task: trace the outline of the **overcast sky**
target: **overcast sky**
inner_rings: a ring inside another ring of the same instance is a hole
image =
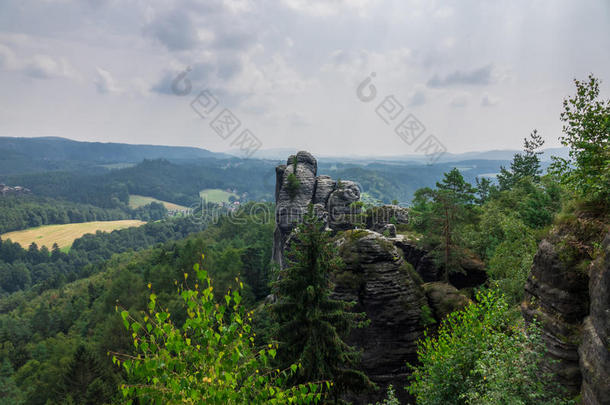
[[[79,140],[195,146],[217,151],[232,149],[232,138],[246,128],[260,140],[264,149],[290,147],[328,154],[360,154],[393,155],[414,153],[418,143],[408,145],[393,131],[398,121],[384,122],[375,109],[388,96],[394,96],[397,119],[412,113],[425,127],[425,135],[433,134],[451,153],[520,147],[523,137],[536,127],[550,146],[558,146],[562,99],[573,92],[572,78],[585,78],[591,71],[603,80],[602,90],[606,98],[610,91],[610,0],[558,1],[469,1],[265,0],[257,1],[203,0],[0,0],[0,136],[60,136]],[[209,127],[211,120],[225,107],[242,123],[236,133],[224,140]],[[204,119],[191,108],[192,100],[206,88],[220,104]],[[357,95],[357,86],[374,72],[375,99],[365,103]],[[173,80],[186,69],[191,91],[179,80],[172,91]]]

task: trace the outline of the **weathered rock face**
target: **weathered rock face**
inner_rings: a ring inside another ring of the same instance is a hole
[[[386,225],[391,224],[397,225],[409,223],[409,212],[406,208],[395,205],[385,205],[376,207],[367,212],[366,221],[366,228],[379,232],[383,230]]]
[[[317,161],[309,152],[301,151],[287,159],[286,165],[279,165],[276,169],[276,188],[275,192],[276,204],[276,229],[274,235],[273,259],[283,267],[285,263],[283,255],[288,237],[297,224],[301,222],[309,204],[313,204],[318,216],[322,218],[327,226],[334,230],[345,230],[355,228],[355,219],[360,213],[360,207],[351,204],[360,200],[360,191],[358,185],[351,181],[343,181],[339,183],[324,175],[317,176]],[[296,189],[291,189],[289,177],[293,174],[296,178],[298,185]]]
[[[539,249],[535,257],[531,273],[525,287],[525,300],[522,306],[523,315],[528,322],[536,319],[542,323],[543,329],[543,339],[549,351],[549,357],[557,361],[553,363],[547,363],[546,368],[556,374],[560,384],[568,389],[572,394],[576,394],[580,387],[581,378],[578,362],[578,332],[581,323],[588,311],[588,282],[586,274],[566,267],[562,262],[554,246],[549,241],[545,240],[540,243]]]
[[[371,323],[368,327],[354,331],[349,341],[362,350],[362,368],[372,381],[376,382],[382,388],[381,395],[385,392],[384,388],[389,384],[399,387],[406,385],[406,378],[408,374],[407,363],[414,363],[417,359],[417,342],[423,335],[422,309],[427,303],[425,294],[418,276],[405,261],[400,251],[388,239],[377,233],[365,230],[347,231],[344,237],[338,241],[340,254],[346,264],[345,271],[334,275],[336,298],[358,302],[354,310],[365,312]],[[379,394],[368,397],[355,399],[355,403],[365,403],[379,399]],[[404,402],[407,398],[404,390],[396,389],[397,393]]]
[[[316,187],[317,162],[315,158],[307,152],[302,151],[289,157],[286,165],[281,165],[276,168],[276,229],[274,235],[274,242],[273,257],[276,262],[283,266],[284,264],[283,252],[286,241],[290,233],[294,228],[302,219],[307,207],[312,201]],[[289,191],[289,177],[292,173],[295,175],[299,185],[293,196]]]
[[[582,336],[582,341],[578,350],[580,357],[579,363],[582,376],[582,400],[584,404],[610,404],[610,232],[604,240],[604,257],[597,260],[592,267],[589,282],[589,291],[590,305],[589,316],[584,320]]]
[[[453,286],[447,283],[437,282],[431,282],[423,285],[424,290],[430,307],[432,309],[434,318],[440,320],[444,318],[451,313],[457,310],[463,309],[470,301],[467,297],[463,295]]]
[[[555,375],[558,381],[572,395],[581,394],[583,404],[610,404],[610,232],[606,237],[604,243],[605,254],[592,263],[587,249],[582,247],[591,244],[589,240],[581,240],[578,244],[569,225],[550,233],[548,238],[540,243],[531,272],[525,287],[525,299],[522,305],[522,311],[526,321],[531,321],[535,318],[541,323],[544,340],[548,349],[548,361],[543,366]],[[575,224],[591,222],[580,220]]]
[[[346,230],[354,228],[354,222],[353,217],[361,212],[360,208],[351,204],[360,200],[360,191],[356,183],[349,181],[341,181],[341,184],[336,184],[336,189],[329,195],[327,207],[329,214],[329,227],[334,230]]]
[[[430,254],[416,245],[413,241],[410,241],[399,235],[394,242],[396,246],[402,250],[405,260],[411,264],[425,283],[441,280],[442,276],[440,270],[436,267]]]
[[[327,205],[329,196],[335,190],[336,186],[336,182],[329,177],[331,176],[321,175],[316,178],[316,189],[313,201],[314,204],[320,204],[324,207],[328,206]]]

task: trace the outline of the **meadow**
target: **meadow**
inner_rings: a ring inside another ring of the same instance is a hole
[[[208,202],[217,203],[230,203],[229,199],[232,195],[236,200],[239,200],[239,196],[237,194],[233,193],[220,189],[205,189],[200,191],[200,197],[204,199]]]
[[[10,232],[0,235],[1,240],[11,240],[19,244],[24,248],[28,248],[33,241],[40,247],[45,246],[50,250],[55,242],[64,251],[70,247],[74,240],[88,233],[94,233],[98,231],[109,232],[120,229],[142,225],[146,223],[139,220],[119,220],[115,221],[98,221],[79,223],[52,225],[48,225],[17,231]]]
[[[187,211],[188,209],[187,207],[169,202],[150,197],[139,195],[131,194],[129,197],[129,207],[134,209],[151,203],[155,202],[163,204],[168,211]]]

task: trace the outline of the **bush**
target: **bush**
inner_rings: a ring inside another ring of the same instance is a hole
[[[125,328],[132,331],[133,341],[137,356],[115,354],[112,359],[114,363],[122,366],[127,372],[130,383],[120,387],[124,396],[129,399],[128,403],[137,398],[138,403],[165,404],[170,403],[245,404],[313,403],[321,399],[321,388],[315,384],[304,384],[285,389],[280,387],[287,377],[297,371],[298,365],[292,365],[285,370],[269,370],[268,363],[277,353],[271,344],[263,350],[255,350],[253,334],[250,327],[251,313],[245,313],[240,305],[241,297],[238,291],[228,292],[224,297],[225,305],[218,304],[214,301],[212,284],[207,274],[197,264],[193,267],[198,278],[194,287],[179,290],[179,295],[184,302],[187,318],[181,328],[174,324],[170,312],[157,309],[156,294],[150,293],[149,312],[141,321],[136,320],[126,311],[121,312]],[[185,285],[188,276],[185,272]]]
[[[420,366],[413,367],[412,382],[407,388],[410,393],[416,396],[417,404],[556,404],[567,403],[558,396],[556,387],[551,385],[549,376],[540,373],[539,365],[544,353],[539,327],[534,324],[526,331],[513,324],[508,302],[501,294],[493,290],[477,293],[478,304],[471,304],[463,310],[449,315],[439,328],[438,337],[428,337],[419,343],[418,352]]]

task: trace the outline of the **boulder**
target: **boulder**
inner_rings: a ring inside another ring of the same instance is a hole
[[[366,228],[378,231],[388,224],[400,225],[409,223],[409,209],[395,205],[382,205],[384,206],[374,207],[367,211],[366,220]]]
[[[439,282],[427,283],[422,285],[425,292],[429,305],[432,310],[434,318],[439,322],[452,312],[462,309],[472,301],[462,294],[453,286],[447,283]]]
[[[457,272],[451,272],[448,277],[450,283],[454,286],[459,289],[475,287],[482,285],[486,282],[488,277],[485,268],[485,264],[478,258],[471,256],[461,257],[460,264],[461,271]]]
[[[395,244],[403,253],[405,260],[411,264],[415,270],[420,276],[424,282],[429,283],[427,282],[439,281],[442,279],[442,275],[440,271],[436,266],[429,252],[421,248],[414,242],[409,240],[402,235],[398,235],[393,241]]]

